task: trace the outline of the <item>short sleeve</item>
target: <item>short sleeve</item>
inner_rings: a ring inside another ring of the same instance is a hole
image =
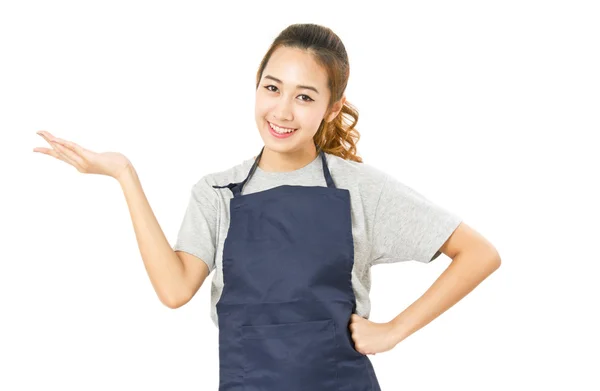
[[[413,260],[420,262],[427,263],[435,259],[441,254],[439,250],[461,222],[461,217],[434,203],[413,189],[387,174],[375,212],[372,231],[371,265]]]
[[[182,251],[193,255],[199,258],[206,263],[209,269],[209,274],[215,267],[215,258],[218,227],[218,205],[217,198],[212,188],[203,176],[192,188],[188,203],[178,234],[176,242],[172,249],[175,251]]]

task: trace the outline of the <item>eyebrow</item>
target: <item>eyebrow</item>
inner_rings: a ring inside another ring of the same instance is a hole
[[[319,94],[318,90],[315,88],[311,86],[299,85],[295,86],[299,89],[307,89],[312,90],[318,94]],[[270,75],[267,75],[263,78],[268,79],[270,79],[282,84],[284,83],[280,80]]]

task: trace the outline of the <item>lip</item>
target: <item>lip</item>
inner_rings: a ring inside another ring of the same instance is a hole
[[[297,130],[297,128],[292,128],[281,126],[275,123],[273,123],[269,121],[266,121],[270,124],[272,124],[280,128],[286,129],[288,130],[292,129]]]
[[[275,138],[282,139],[290,137],[296,133],[297,129],[291,132],[283,134],[277,133],[271,126],[270,122],[268,121],[267,120],[267,124],[269,131]],[[294,129],[292,128],[285,128],[288,129]]]

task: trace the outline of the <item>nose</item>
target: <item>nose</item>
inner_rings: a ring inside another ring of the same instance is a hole
[[[274,109],[273,116],[277,119],[283,121],[289,121],[293,120],[291,105],[287,99],[280,99]]]

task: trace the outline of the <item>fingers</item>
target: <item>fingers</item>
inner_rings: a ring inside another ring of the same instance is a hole
[[[57,142],[66,148],[69,149],[74,152],[78,155],[82,157],[84,157],[86,152],[89,152],[86,149],[73,142],[65,140],[59,139],[61,138],[56,138]]]
[[[56,139],[52,141],[53,145],[57,150],[60,155],[69,163],[79,170],[77,171],[83,171],[83,166],[85,163],[81,157],[71,150],[65,147],[60,139]]]
[[[85,157],[85,153],[91,152],[86,149],[71,141],[64,140],[53,136],[49,133],[45,131],[39,131],[36,133],[43,137],[49,142],[53,140],[56,142],[78,154],[80,156]]]
[[[357,322],[362,318],[356,314],[352,313],[354,314],[351,314],[350,321],[348,327],[350,331],[354,332],[356,328]]]
[[[34,152],[39,152],[44,153],[53,157],[59,160],[63,160],[64,161],[62,157],[58,151],[56,146],[52,144],[52,140],[55,138],[47,132],[43,131],[38,131],[37,134],[44,138],[47,143],[51,146],[52,146],[52,149],[44,148],[36,148],[35,147]]]
[[[48,132],[43,130],[41,130],[37,132],[36,133],[46,139],[47,141],[56,138]]]
[[[38,147],[33,149],[34,152],[40,152],[51,156],[57,159],[62,161],[62,159],[56,150],[52,148],[48,148]]]
[[[37,134],[44,138],[52,147],[52,150],[45,148],[37,148],[33,150],[36,152],[41,152],[47,154],[65,162],[73,166],[80,171],[83,169],[81,165],[83,163],[83,159],[67,148],[63,144],[63,140],[58,139],[50,134],[49,132],[43,131],[38,131]]]

